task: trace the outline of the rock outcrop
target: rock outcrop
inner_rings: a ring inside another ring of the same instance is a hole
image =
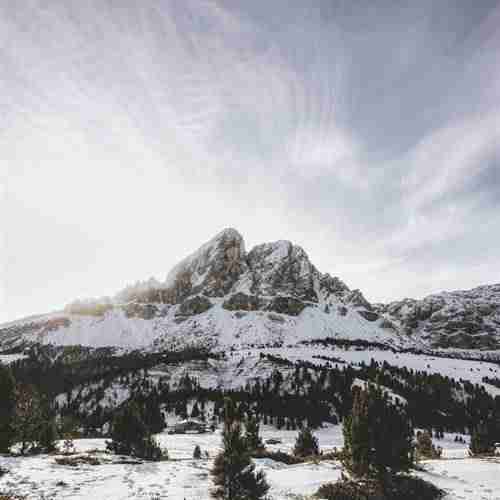
[[[445,292],[431,295],[420,300],[406,299],[388,304],[376,306],[376,310],[405,334],[411,336],[415,336],[430,343],[434,347],[448,348],[479,349],[500,349],[500,284],[484,286],[464,291]]]
[[[223,297],[229,293],[242,274],[247,270],[246,255],[242,236],[235,229],[226,229],[176,266],[172,270],[168,275],[164,287],[168,302],[176,303],[184,300],[187,296],[202,293],[209,297]]]

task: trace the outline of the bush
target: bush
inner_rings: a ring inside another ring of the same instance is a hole
[[[289,465],[299,464],[305,462],[305,458],[296,456],[280,451],[270,451],[262,449],[254,453],[252,456],[259,459],[266,458],[282,463]]]
[[[375,494],[375,492],[365,491],[361,484],[345,480],[341,480],[335,483],[327,483],[321,486],[316,493],[315,496],[322,499],[331,500],[379,500]]]
[[[341,480],[335,483],[328,483],[321,486],[315,494],[316,497],[328,500],[437,500],[444,496],[444,492],[432,484],[417,477],[403,475],[399,475],[391,478],[389,482],[384,484],[377,480],[355,481],[349,480],[345,477]]]
[[[391,496],[387,498],[391,500],[398,500],[403,498],[407,500],[433,500],[438,499],[444,496],[444,491],[443,491],[431,483],[417,477],[404,475],[394,477],[392,482],[393,486],[393,490]]]
[[[193,458],[197,460],[201,459],[201,450],[199,446],[200,445],[196,445],[193,452]]]
[[[94,465],[92,466],[100,465],[100,461],[96,458],[91,456],[85,455],[77,456],[67,457],[69,456],[55,458],[55,462],[59,465],[62,465],[74,467],[81,465]]]

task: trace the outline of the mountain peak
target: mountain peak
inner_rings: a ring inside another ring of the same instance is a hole
[[[246,268],[245,259],[246,255],[243,237],[238,231],[232,228],[226,228],[178,264],[168,273],[164,287],[171,290],[174,301],[181,300],[187,296],[202,292],[209,296],[222,296],[228,292]]]
[[[243,237],[239,231],[234,228],[230,227],[228,227],[217,233],[217,234],[211,241],[222,238],[231,238],[238,239],[243,241]]]

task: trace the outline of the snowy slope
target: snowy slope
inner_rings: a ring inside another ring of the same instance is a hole
[[[82,345],[95,347],[114,346],[132,349],[141,348],[157,349],[193,345],[213,347],[233,346],[238,347],[254,345],[294,344],[300,341],[325,338],[360,339],[375,342],[382,342],[396,346],[409,345],[408,341],[393,332],[380,327],[377,323],[369,322],[350,308],[344,315],[333,309],[328,312],[316,305],[305,308],[297,317],[270,311],[229,311],[223,307],[222,302],[214,300],[211,308],[203,313],[186,316],[179,315],[180,305],[162,306],[160,313],[152,318],[128,317],[123,307],[117,306],[98,317],[63,313],[43,317],[36,321],[21,322],[2,330],[5,348],[28,342],[50,343],[60,345]]]
[[[306,340],[325,339],[348,339],[421,350],[439,348],[495,350],[500,348],[500,285],[485,286],[469,291],[437,294],[419,301],[408,299],[386,305],[371,305],[359,290],[351,290],[341,279],[320,272],[311,262],[306,252],[300,247],[283,240],[257,245],[247,253],[243,237],[232,228],[224,230],[174,267],[163,282],[153,278],[127,287],[112,297],[72,302],[61,312],[23,319],[0,326],[0,350],[19,349],[31,343],[100,347],[113,346],[129,349],[165,349],[195,345],[217,348],[250,346],[293,345]]]

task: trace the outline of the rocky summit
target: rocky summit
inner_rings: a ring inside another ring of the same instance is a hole
[[[388,304],[372,305],[359,290],[351,290],[340,278],[321,273],[311,262],[306,252],[287,240],[260,244],[247,251],[242,235],[234,229],[225,229],[175,266],[162,281],[152,279],[129,286],[112,297],[73,302],[61,311],[8,323],[0,327],[0,345],[3,350],[18,349],[31,344],[82,345],[92,347],[116,347],[154,350],[192,346],[292,346],[309,342],[343,340],[382,344],[401,349],[450,348],[475,349],[497,349],[500,344],[500,285],[483,286],[470,291],[435,294],[421,300],[406,299]]]

